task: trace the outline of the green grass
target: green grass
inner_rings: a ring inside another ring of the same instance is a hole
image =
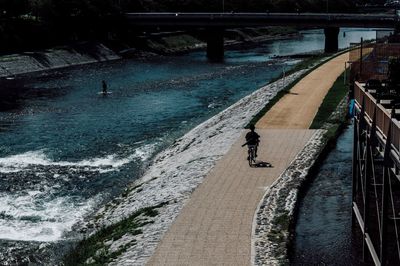
[[[144,217],[154,217],[158,215],[157,207],[158,209],[167,203],[163,203],[156,206],[141,209],[119,222],[110,226],[104,228],[87,238],[81,241],[64,257],[63,261],[65,266],[86,265],[104,265],[110,262],[124,252],[125,252],[128,247],[135,244],[134,240],[128,244],[123,246],[116,251],[112,252],[108,250],[108,246],[104,242],[110,241],[114,241],[119,239],[126,234],[137,235],[142,233],[141,227],[152,222]],[[91,263],[86,263],[89,258],[93,259]]]
[[[336,109],[342,99],[347,95],[348,91],[346,84],[345,85],[343,81],[344,77],[344,71],[337,79],[334,83],[332,87],[328,92],[318,110],[317,114],[314,119],[310,127],[312,129],[318,129],[322,127],[326,122],[330,122],[335,123],[340,121],[328,121],[331,115]]]
[[[191,36],[186,34],[181,34],[183,35],[176,36],[172,36],[164,37],[163,40],[165,43],[167,48],[180,48],[190,46],[194,46],[194,45],[199,43],[200,41]]]

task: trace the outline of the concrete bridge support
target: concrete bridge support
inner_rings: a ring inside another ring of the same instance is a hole
[[[211,29],[207,29],[206,33],[205,31],[207,43],[207,56],[210,61],[222,61],[224,57],[224,29],[217,29],[213,28]]]
[[[338,36],[340,29],[341,28],[335,27],[329,27],[324,29],[325,37],[325,52],[328,53],[333,53],[338,51]]]

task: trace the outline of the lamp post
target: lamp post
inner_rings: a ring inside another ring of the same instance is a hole
[[[222,12],[225,13],[225,0],[222,0]]]

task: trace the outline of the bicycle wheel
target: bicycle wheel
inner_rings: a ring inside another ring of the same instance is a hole
[[[249,163],[249,165],[251,168],[254,160],[254,148],[250,148],[249,151],[248,159]]]

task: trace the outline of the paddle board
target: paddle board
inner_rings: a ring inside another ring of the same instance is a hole
[[[105,93],[101,91],[97,93],[100,95],[104,95],[104,96],[112,94],[113,93],[109,91]]]

